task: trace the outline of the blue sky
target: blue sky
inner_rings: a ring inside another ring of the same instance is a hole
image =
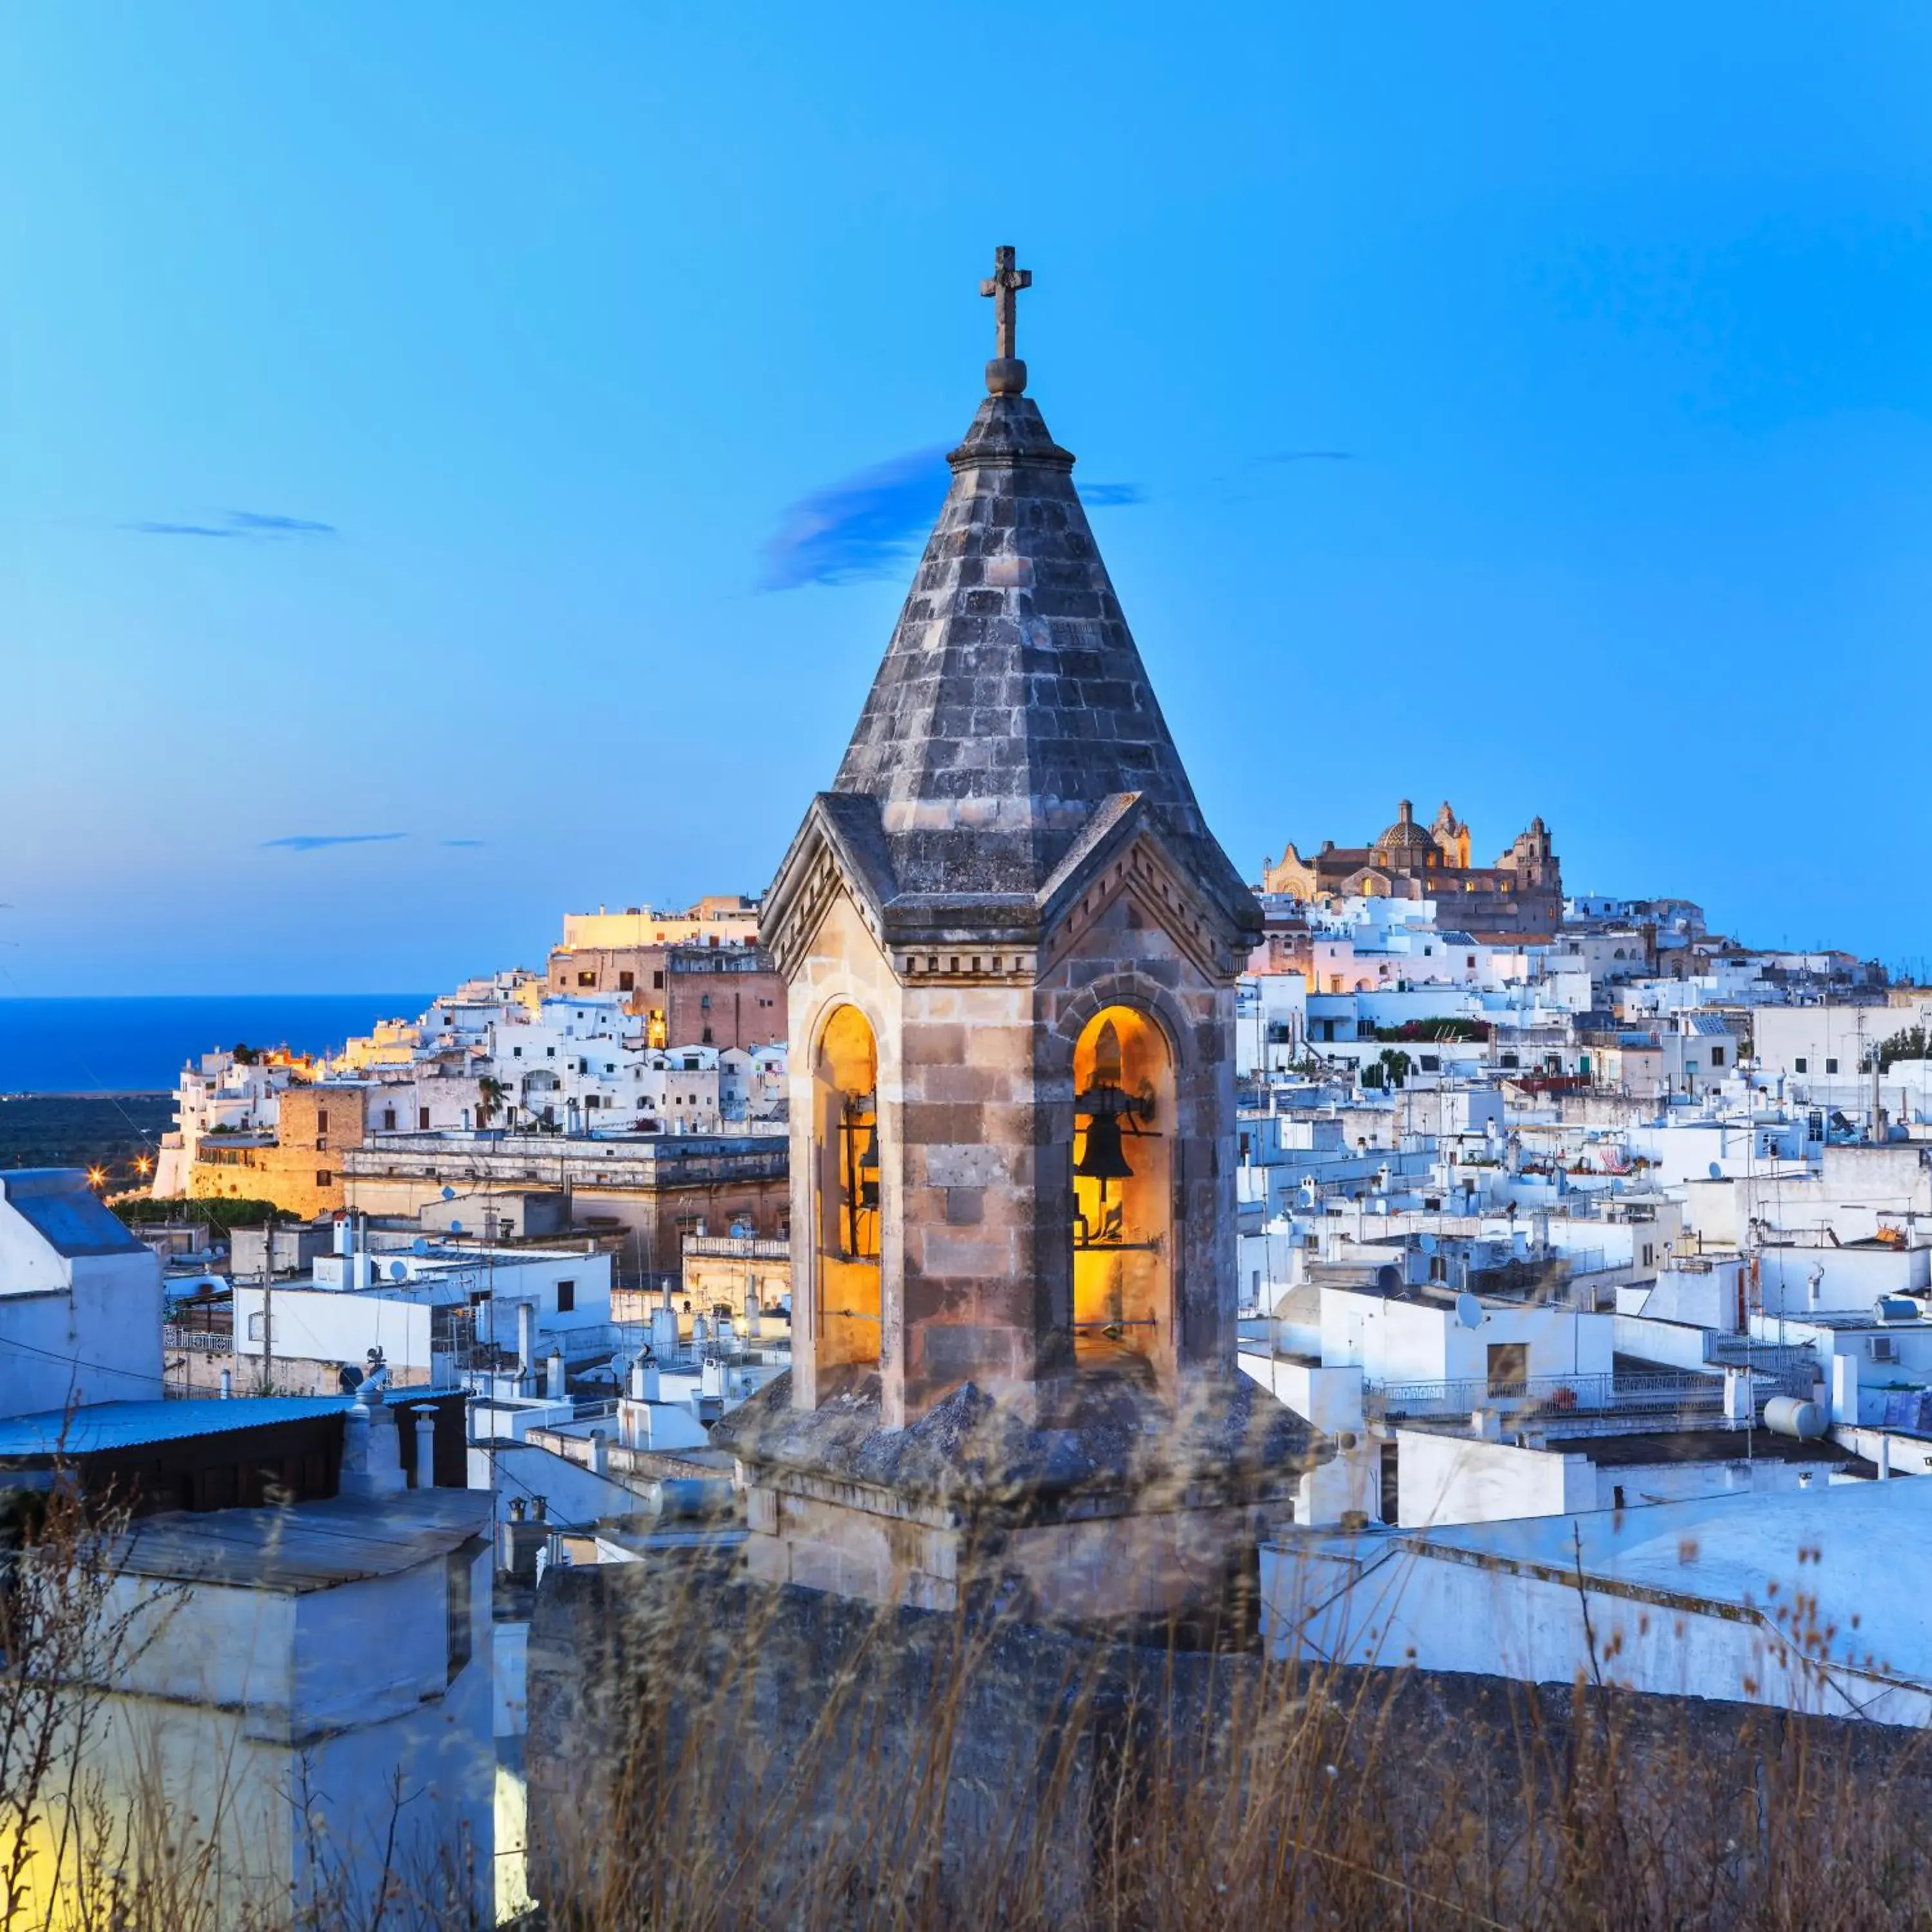
[[[977,280],[1005,241],[1034,272],[1019,340],[1053,432],[1076,452],[1110,568],[1211,821],[1240,866],[1451,800],[1487,857],[1540,811],[1576,890],[1692,895],[1748,939],[1834,941],[1898,961],[1932,954],[1920,898],[1916,737],[1932,726],[1932,15],[1907,5],[1431,8],[1100,5],[680,8],[625,4],[99,6],[8,8],[0,44],[0,993],[381,990],[540,957],[565,910],[762,887],[855,719],[991,346]]]

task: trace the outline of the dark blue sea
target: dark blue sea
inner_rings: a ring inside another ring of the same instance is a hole
[[[349,1036],[368,1033],[379,1018],[416,1016],[431,1004],[432,994],[392,994],[356,995],[72,998],[0,998],[0,1094],[156,1091],[172,1090],[184,1064],[212,1050],[240,1043],[315,1052],[339,1048]]]

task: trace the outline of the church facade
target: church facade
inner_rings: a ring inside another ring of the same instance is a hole
[[[1544,822],[1538,816],[1489,868],[1472,866],[1470,831],[1445,801],[1426,828],[1416,820],[1411,802],[1401,800],[1396,820],[1365,848],[1340,848],[1329,840],[1306,860],[1289,843],[1281,860],[1264,861],[1263,890],[1308,903],[1326,896],[1434,899],[1440,923],[1486,938],[1499,936],[1548,939],[1561,925],[1564,900],[1560,866]]]

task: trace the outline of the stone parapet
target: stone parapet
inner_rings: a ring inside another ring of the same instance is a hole
[[[1087,1378],[1035,1385],[1021,1401],[997,1402],[968,1382],[906,1430],[881,1428],[876,1376],[808,1412],[794,1408],[782,1377],[718,1426],[713,1444],[734,1454],[747,1511],[747,1571],[752,1577],[929,1610],[954,1607],[976,1590],[1048,1618],[1083,1622],[1214,1614],[1251,1564],[1258,1540],[1288,1518],[1301,1475],[1330,1453],[1325,1442],[1246,1378],[1202,1378],[1186,1387],[1178,1414],[1132,1381]]]

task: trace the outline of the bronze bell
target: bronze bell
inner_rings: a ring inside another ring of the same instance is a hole
[[[1088,1119],[1082,1155],[1074,1165],[1076,1176],[1099,1180],[1102,1200],[1106,1200],[1109,1180],[1131,1178],[1133,1172],[1124,1157],[1120,1116],[1116,1112],[1096,1112]]]

